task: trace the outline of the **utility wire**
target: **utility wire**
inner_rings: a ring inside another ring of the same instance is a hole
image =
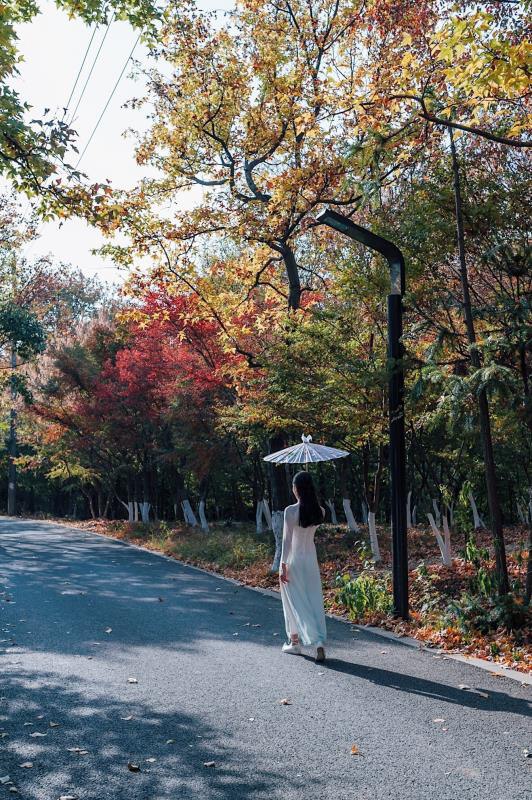
[[[98,29],[98,24],[95,24],[93,27],[92,33],[80,66],[71,91],[68,100],[64,109],[66,115],[71,102],[80,77],[96,33]]]
[[[71,116],[70,123],[71,124],[77,112],[84,95],[93,72],[104,44],[109,31],[111,25],[114,19],[114,13],[113,13],[106,28],[104,35],[101,41],[90,70],[88,75],[86,79],[82,90],[77,102],[74,110]]]
[[[140,38],[140,32],[133,46],[110,94],[100,115],[80,156],[76,164],[76,169],[78,168],[104,116],[128,65],[132,57]]]

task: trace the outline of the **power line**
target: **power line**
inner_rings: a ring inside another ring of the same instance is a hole
[[[124,74],[128,64],[132,57],[140,38],[140,32],[135,42],[113,88],[101,113],[76,164],[76,169],[78,168],[97,130],[106,111]]]
[[[82,100],[91,77],[97,62],[111,25],[114,19],[114,13],[113,13],[106,28],[104,35],[101,41],[90,70],[88,75],[86,79],[82,90],[77,102],[74,110],[71,116],[70,123],[71,124],[78,110],[80,104]]]
[[[92,33],[80,66],[71,91],[65,108],[65,115],[68,110],[84,66],[93,41],[96,33],[98,29],[98,24],[95,24],[93,27]]]

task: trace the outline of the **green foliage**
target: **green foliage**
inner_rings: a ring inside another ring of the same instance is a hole
[[[30,107],[11,84],[18,74],[18,64],[22,58],[17,47],[17,24],[30,22],[42,11],[37,0],[9,0],[2,5],[0,23],[0,173],[9,178],[15,188],[31,194],[39,193],[57,199],[64,191],[58,176],[58,168],[65,167],[68,176],[79,180],[80,174],[64,162],[73,147],[76,133],[63,119],[53,119],[46,108],[42,119],[34,118],[28,123],[27,118]],[[107,22],[113,13],[117,19],[128,20],[131,25],[144,31],[147,38],[155,33],[157,20],[160,16],[160,10],[152,0],[112,0],[105,2],[97,0],[56,0],[56,5],[64,10],[72,17],[80,18],[88,24]]]
[[[368,613],[382,613],[387,614],[391,612],[393,605],[393,599],[390,587],[391,575],[387,573],[377,573],[375,569],[366,564],[364,569],[355,579],[348,573],[336,576],[336,585],[338,590],[336,596],[337,601],[342,603],[348,611],[349,615],[354,619],[361,618]]]
[[[471,482],[467,480],[462,484],[457,500],[456,507],[454,511],[454,525],[457,531],[463,534],[465,540],[468,541],[473,533],[473,524],[469,496],[473,489]]]
[[[12,302],[6,302],[0,306],[0,348],[9,346],[14,348],[19,358],[27,360],[33,356],[43,352],[45,348],[46,338],[43,328],[36,315],[31,311]]]
[[[489,551],[485,548],[478,547],[473,538],[469,538],[463,551],[464,559],[475,567],[475,574],[470,580],[470,589],[473,595],[487,598],[496,594],[497,584],[496,578],[492,570],[488,567]]]
[[[419,599],[416,604],[419,610],[423,614],[429,614],[441,610],[443,601],[442,597],[436,586],[437,576],[430,572],[424,562],[421,562],[415,570],[412,590]]]
[[[513,631],[525,628],[531,621],[529,609],[516,601],[511,594],[504,596],[488,596],[464,592],[459,599],[450,603],[447,608],[443,618],[443,624],[457,625],[462,632],[473,635],[477,632],[486,633],[502,628]]]

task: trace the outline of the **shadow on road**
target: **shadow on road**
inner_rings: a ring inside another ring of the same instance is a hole
[[[327,669],[349,675],[355,678],[366,680],[378,685],[388,687],[396,690],[483,711],[499,711],[516,714],[525,717],[532,717],[532,708],[528,701],[515,698],[503,692],[492,690],[485,692],[489,695],[487,699],[474,691],[463,690],[455,687],[406,674],[332,658],[328,658],[325,663],[320,665],[320,669]],[[305,660],[314,661],[310,656],[304,655]],[[474,683],[470,686],[474,690]]]
[[[0,760],[0,775],[8,774],[26,800],[49,800],[70,794],[84,798],[154,798],[208,798],[212,800],[242,800],[249,797],[269,798],[280,777],[275,769],[261,770],[256,763],[246,769],[246,753],[238,747],[227,745],[229,738],[227,731],[219,732],[206,724],[198,717],[181,713],[157,713],[150,707],[134,701],[127,703],[117,701],[105,693],[95,697],[93,687],[85,687],[82,681],[59,682],[53,673],[20,671],[1,680],[0,727],[7,735],[2,741]],[[140,773],[128,771],[128,761],[140,766]],[[68,752],[68,747],[89,751],[84,755]],[[29,769],[20,768],[20,764],[29,761],[34,765]],[[45,733],[42,737],[32,738],[31,733]],[[49,722],[59,723],[58,727],[49,728]],[[215,767],[205,767],[205,762],[213,762]]]

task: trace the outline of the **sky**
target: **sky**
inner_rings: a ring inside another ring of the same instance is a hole
[[[32,113],[38,119],[46,107],[61,116],[70,95],[93,30],[78,20],[71,20],[51,2],[41,0],[41,14],[30,23],[18,27],[19,47],[24,59],[16,85],[22,97],[33,106]],[[142,132],[148,127],[144,111],[124,108],[125,101],[143,94],[145,86],[143,78],[131,78],[132,67],[130,62],[103,118],[80,164],[80,169],[88,175],[91,181],[110,179],[115,187],[126,188],[135,184],[142,174],[134,159],[134,138],[122,135],[129,128]],[[126,22],[113,22],[110,27],[71,126],[78,132],[78,150],[82,152],[137,39],[138,33]],[[124,280],[124,272],[116,269],[111,261],[92,254],[91,250],[103,244],[103,237],[83,221],[74,219],[61,224],[53,222],[40,225],[40,238],[30,245],[27,254],[30,259],[51,253],[59,260],[80,268],[89,276],[96,275],[105,281],[120,282]],[[97,30],[70,105],[70,112],[74,111],[105,31],[103,27]],[[144,65],[148,63],[146,49],[139,43],[134,50],[134,58]],[[211,5],[205,0],[201,7],[230,7],[230,0],[217,0]],[[183,197],[183,205],[191,204],[190,198]]]

